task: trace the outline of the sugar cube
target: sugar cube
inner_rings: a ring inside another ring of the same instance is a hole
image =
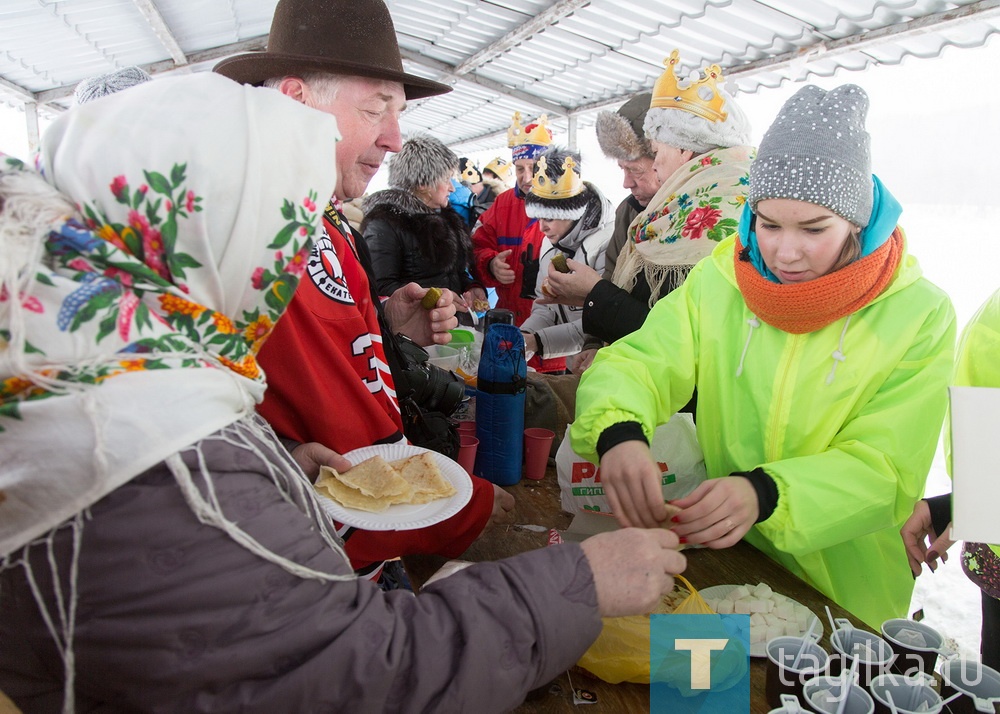
[[[753,592],[755,596],[762,598],[767,598],[773,594],[773,590],[765,583],[761,583],[754,587]]]
[[[734,604],[732,600],[728,599],[723,599],[718,602],[716,609],[717,614],[734,614]]]
[[[785,620],[793,619],[794,615],[794,609],[790,602],[784,601],[786,602],[776,602],[774,610],[775,615]]]
[[[750,602],[746,600],[738,600],[734,602],[734,614],[745,614],[749,615],[751,613],[750,606]]]

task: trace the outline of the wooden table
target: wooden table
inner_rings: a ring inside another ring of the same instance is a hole
[[[821,643],[828,652],[832,651],[824,606],[829,606],[834,617],[847,617],[858,627],[871,629],[825,596],[747,543],[742,542],[726,550],[697,549],[686,551],[688,566],[684,574],[699,590],[715,585],[767,582],[774,590],[803,604],[823,619],[824,633]],[[516,505],[512,526],[492,526],[463,554],[462,559],[476,562],[496,560],[547,545],[548,529],[566,530],[573,516],[561,510],[555,471],[551,466],[542,481],[523,480],[518,484],[506,489],[515,497]],[[548,712],[572,712],[586,714],[602,712],[640,712],[649,710],[649,687],[645,685],[623,683],[614,685],[585,676],[577,670],[573,670],[533,694],[514,711],[525,714]],[[751,658],[751,713],[766,714],[771,708],[765,701],[765,659]],[[446,562],[444,558],[433,556],[414,556],[403,559],[411,579],[417,589]],[[598,699],[597,705],[587,705],[581,710],[574,706],[570,678],[573,686],[593,691]],[[531,530],[520,526],[545,526],[545,531]]]

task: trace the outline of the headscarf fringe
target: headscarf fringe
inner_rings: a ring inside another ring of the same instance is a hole
[[[627,252],[625,256],[619,258],[613,281],[627,292],[632,293],[638,281],[638,274],[643,274],[650,290],[648,305],[651,309],[659,298],[674,290],[683,283],[693,266],[689,265],[662,265],[653,263],[644,258],[642,254],[633,249]]]

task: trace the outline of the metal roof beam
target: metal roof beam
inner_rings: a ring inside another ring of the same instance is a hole
[[[435,71],[441,74],[443,79],[451,78],[456,80],[470,82],[502,95],[511,97],[535,106],[550,113],[562,116],[567,116],[571,113],[572,109],[535,95],[474,74],[456,75],[454,66],[444,62],[423,56],[411,50],[401,48],[400,52],[403,58],[418,65]]]
[[[184,52],[152,0],[131,0],[144,18],[157,38],[167,51],[177,66],[186,65],[188,60]]]
[[[591,0],[560,0],[553,5],[481,50],[464,60],[455,67],[454,74],[463,75],[473,71],[527,39],[547,28],[578,9],[589,4]]]
[[[165,60],[140,66],[148,73],[153,76],[166,73],[186,66],[219,59],[244,52],[265,49],[267,40],[267,35],[250,39],[193,53],[186,57],[187,65],[178,65],[172,60]],[[62,99],[72,95],[77,85],[73,84],[43,91],[29,97],[33,101],[37,100],[41,105]],[[0,79],[5,87],[8,83]]]
[[[852,52],[856,52],[894,40],[917,36],[936,30],[943,30],[973,21],[986,19],[1000,14],[1000,0],[980,0],[982,1],[914,19],[907,22],[892,25],[835,40],[823,41],[812,46],[724,69],[725,76],[732,77],[764,70],[771,71],[815,59],[832,57]]]
[[[975,3],[897,24],[835,40],[823,41],[810,46],[743,64],[723,68],[723,73],[726,78],[753,74],[764,71],[773,71],[807,62],[814,59],[831,57],[852,52],[856,52],[894,40],[910,37],[1000,15],[1000,0],[982,0]],[[572,109],[570,115],[577,115],[624,102],[636,94],[650,88],[646,87],[629,93],[580,105]]]
[[[26,102],[33,102],[38,101],[35,93],[15,83],[0,77],[0,87],[12,93],[21,99]]]

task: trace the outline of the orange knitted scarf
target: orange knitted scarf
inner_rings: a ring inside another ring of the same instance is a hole
[[[861,309],[877,297],[892,279],[903,253],[903,238],[901,230],[897,227],[885,243],[869,255],[838,270],[811,281],[793,285],[788,285],[771,282],[759,273],[750,261],[739,260],[744,247],[737,235],[734,260],[737,283],[747,305],[753,314],[768,324],[783,331],[795,334],[813,332]]]

